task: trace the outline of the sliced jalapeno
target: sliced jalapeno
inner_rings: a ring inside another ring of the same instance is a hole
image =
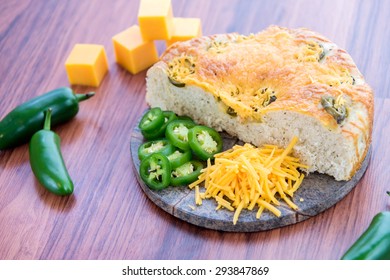
[[[154,107],[156,108],[152,108],[145,113],[141,119],[139,126],[140,129],[142,134],[147,133],[154,133],[154,131],[158,130],[164,123],[164,116],[162,110],[158,107]]]
[[[192,118],[186,115],[182,116],[179,116],[178,119],[181,120],[186,120],[194,122]]]
[[[189,162],[192,158],[192,153],[190,149],[188,150],[182,150],[176,147],[174,151],[169,155],[167,157],[171,164],[171,168],[174,169],[182,165],[187,162]]]
[[[192,150],[197,157],[202,160],[207,160],[208,158],[212,158],[217,153],[221,152],[223,143],[220,134],[215,130],[209,127],[203,126],[196,126],[189,130],[188,137],[188,142]]]
[[[202,169],[203,169],[203,165],[201,162],[197,161],[190,161],[174,169],[171,173],[171,185],[174,186],[178,186],[187,185],[193,182],[197,179],[200,174]]]
[[[321,101],[321,103],[323,107],[326,111],[328,113],[336,120],[337,124],[341,124],[348,115],[348,113],[347,109],[344,105],[336,106],[335,102],[335,98],[331,96],[322,96]]]
[[[167,126],[165,134],[167,139],[171,142],[171,144],[183,150],[187,150],[191,147],[189,147],[188,138],[188,133],[191,128],[195,126],[195,125],[196,124],[191,121],[185,120],[175,120],[170,123]]]
[[[142,160],[140,166],[140,174],[141,178],[150,189],[156,190],[160,190],[165,188],[169,186],[171,177],[171,167],[169,161],[166,156],[160,153],[155,153],[147,157]]]
[[[140,160],[142,160],[146,157],[154,153],[161,153],[167,156],[173,153],[174,151],[174,145],[170,144],[168,140],[164,139],[159,139],[161,140],[156,140],[147,142],[139,146],[138,151],[138,156]]]
[[[179,88],[185,87],[185,83],[184,83],[177,81],[174,79],[168,76],[168,80],[169,80],[171,84],[177,87],[181,87]]]
[[[153,140],[157,139],[162,138],[165,136],[165,131],[167,127],[168,124],[172,121],[177,119],[177,115],[174,112],[170,111],[163,111],[162,113],[164,118],[164,122],[163,125],[156,129],[150,132],[146,131],[145,131],[142,133],[145,138],[149,140]]]

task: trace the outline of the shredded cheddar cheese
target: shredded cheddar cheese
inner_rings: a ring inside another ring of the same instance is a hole
[[[307,169],[309,167],[300,163],[298,158],[293,157],[289,155],[299,139],[295,136],[285,150],[273,145],[268,145],[258,148],[250,144],[236,145],[232,148],[216,155],[213,165],[209,159],[206,166],[197,180],[188,186],[195,189],[195,202],[198,206],[202,204],[202,199],[214,198],[217,203],[217,209],[224,208],[234,212],[233,223],[236,224],[240,214],[243,209],[253,210],[257,206],[258,208],[256,216],[258,220],[265,209],[270,211],[275,215],[279,217],[282,212],[275,207],[280,205],[278,198],[282,199],[288,206],[295,210],[299,209],[291,199],[301,184],[304,176],[297,168]],[[200,192],[199,185],[204,182],[204,192]]]
[[[174,59],[169,63],[168,68],[169,75],[172,79],[177,80],[181,80],[185,77],[189,75],[194,74],[195,63],[195,59],[190,56],[182,55]]]
[[[299,52],[298,52],[293,56],[301,62],[303,61],[308,62],[314,62],[318,61],[322,59],[324,55],[324,51],[322,46],[318,43],[313,41],[310,41],[306,43],[308,44],[301,45],[300,48]]]

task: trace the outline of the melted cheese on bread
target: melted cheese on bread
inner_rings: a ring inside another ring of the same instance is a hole
[[[358,101],[364,103],[369,112],[372,105],[371,90],[367,85],[361,82],[362,76],[345,51],[338,49],[326,39],[304,29],[291,30],[274,26],[255,35],[245,36],[236,34],[218,35],[212,36],[207,39],[196,39],[187,44],[176,45],[166,51],[162,58],[170,67],[169,74],[175,81],[188,85],[196,85],[211,93],[243,120],[252,119],[259,120],[265,112],[275,110],[292,110],[307,114],[320,119],[327,126],[334,128],[338,125],[334,118],[319,106],[321,102],[321,97],[325,94],[336,97],[341,96],[349,102]],[[276,96],[277,102],[269,102],[270,93]]]
[[[245,142],[249,142],[255,145],[272,144],[286,147],[292,135],[298,135],[299,140],[294,149],[295,155],[299,156],[303,163],[310,166],[309,172],[316,171],[334,176],[338,180],[346,180],[351,178],[360,166],[369,148],[371,141],[374,101],[373,92],[347,52],[317,33],[306,29],[290,29],[272,26],[259,33],[246,36],[235,34],[222,34],[197,38],[171,45],[161,57],[160,61],[148,71],[146,101],[151,105],[174,111],[179,114],[187,114],[200,123],[211,126],[218,130],[224,130]]]

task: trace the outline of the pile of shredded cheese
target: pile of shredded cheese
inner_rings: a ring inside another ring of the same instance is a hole
[[[298,140],[295,136],[285,150],[273,145],[268,145],[258,148],[250,144],[246,144],[242,146],[236,145],[231,149],[215,155],[215,160],[212,165],[209,159],[198,180],[189,185],[190,189],[195,188],[195,202],[198,206],[202,204],[202,199],[214,198],[218,204],[217,209],[224,208],[234,212],[233,223],[236,224],[240,214],[243,209],[253,210],[257,205],[258,209],[256,216],[258,220],[265,208],[279,217],[282,212],[276,208],[280,203],[275,196],[277,194],[294,210],[299,209],[290,199],[301,184],[305,174],[299,172],[298,168],[308,169],[308,166],[299,163],[299,159],[289,155]],[[201,193],[199,185],[204,182],[205,191]]]

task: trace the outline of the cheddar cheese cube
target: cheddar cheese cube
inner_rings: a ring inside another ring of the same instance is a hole
[[[166,40],[167,46],[168,46],[178,41],[185,41],[193,38],[202,36],[202,32],[201,21],[199,18],[173,18],[173,32],[172,36],[170,40]]]
[[[172,9],[171,0],[141,0],[138,15],[138,20],[143,39],[146,41],[157,40],[168,40],[171,38],[173,29],[173,14]]]
[[[112,39],[117,63],[133,74],[135,74],[149,67],[155,63],[159,59],[157,50],[155,44],[151,41],[144,42],[141,35],[140,29],[138,25],[133,25],[133,26],[116,35]]]
[[[70,84],[75,85],[81,85],[98,87],[103,79],[108,70],[108,63],[106,54],[104,48],[105,47],[101,45],[87,44],[76,44],[72,50],[65,63],[66,70]]]

